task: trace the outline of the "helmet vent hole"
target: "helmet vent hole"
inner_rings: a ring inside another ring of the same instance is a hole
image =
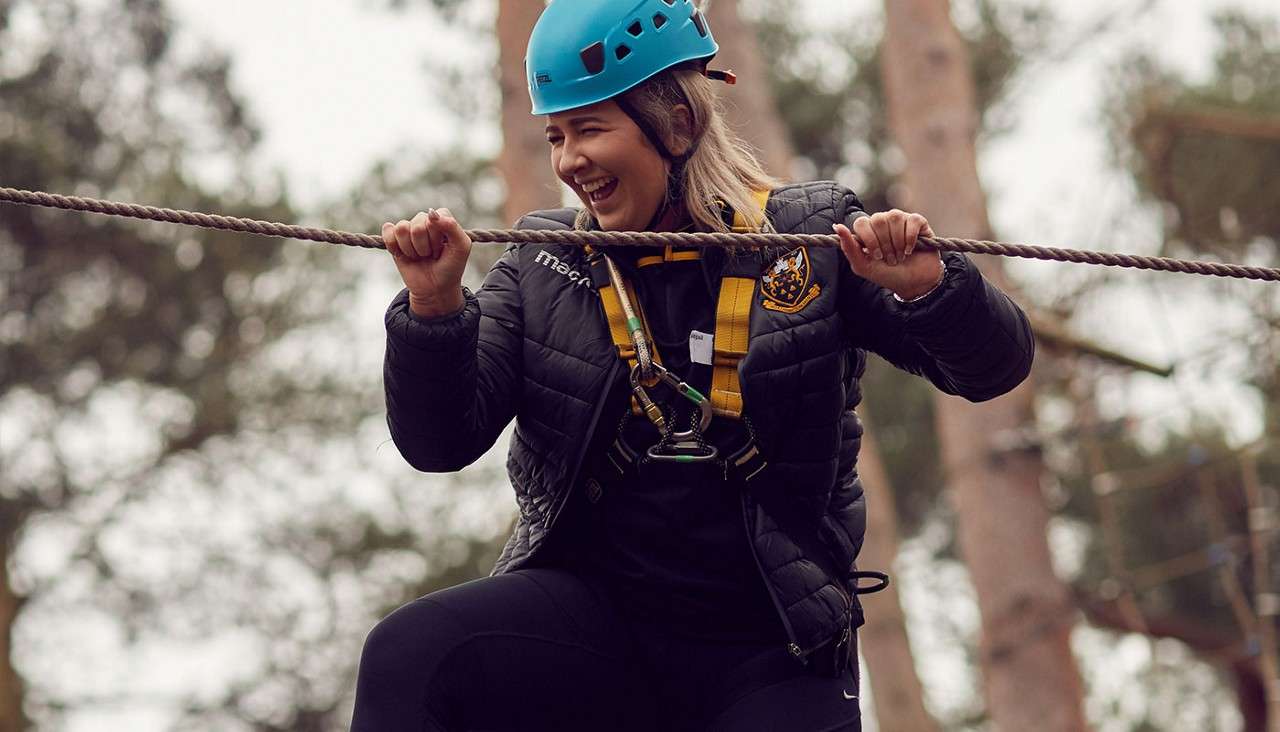
[[[580,52],[580,57],[588,74],[592,75],[600,73],[604,68],[604,46],[602,42],[597,42]]]
[[[656,13],[653,17],[653,25],[656,30],[660,29],[666,25],[668,21],[667,16],[661,13]]]
[[[663,2],[669,6],[674,7],[676,0],[663,0]]]
[[[639,37],[643,32],[643,28],[641,22],[637,20],[632,23],[627,29],[627,32],[634,37]]]
[[[692,16],[692,20],[695,25],[698,32],[702,38],[707,37],[707,31],[705,22],[700,11],[695,11]]]
[[[624,44],[621,44],[615,48],[615,53],[616,57],[620,62],[631,54],[631,49]]]

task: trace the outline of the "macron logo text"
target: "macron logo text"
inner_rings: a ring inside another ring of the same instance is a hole
[[[535,261],[568,278],[572,284],[590,288],[591,284],[589,277],[571,268],[554,255],[545,250],[540,250],[535,257]]]

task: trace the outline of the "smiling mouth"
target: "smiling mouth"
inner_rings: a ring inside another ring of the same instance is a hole
[[[595,184],[588,184],[593,186],[588,190],[585,186],[583,189],[593,203],[599,203],[604,201],[610,197],[616,190],[618,186],[618,178],[609,178],[603,185]]]

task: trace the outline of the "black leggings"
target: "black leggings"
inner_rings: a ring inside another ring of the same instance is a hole
[[[860,730],[856,669],[837,679],[810,675],[777,644],[706,642],[677,637],[640,618],[628,617],[598,590],[569,572],[556,569],[525,569],[441,590],[404,605],[377,624],[367,638],[361,657],[352,732],[570,730],[664,731],[679,730],[824,732]]]

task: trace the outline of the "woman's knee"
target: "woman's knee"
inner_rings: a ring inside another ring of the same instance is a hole
[[[410,674],[418,679],[428,674],[455,648],[467,640],[468,632],[449,609],[438,604],[428,596],[407,603],[386,616],[373,627],[366,638],[361,656],[360,673]]]

